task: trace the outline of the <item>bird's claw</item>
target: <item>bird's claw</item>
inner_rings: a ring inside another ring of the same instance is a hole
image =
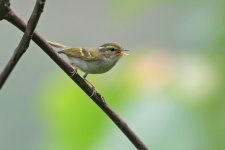
[[[86,78],[88,74],[86,72],[83,77],[83,78],[86,82],[86,83],[90,85],[92,89],[92,94],[89,96],[91,97],[95,95],[96,95],[97,91],[96,93],[96,89],[94,85],[86,79]]]
[[[76,73],[77,75],[77,69],[74,69],[71,73],[71,77],[73,77]]]
[[[92,93],[90,97],[91,97],[95,95],[96,95],[96,90],[95,86],[92,86]]]

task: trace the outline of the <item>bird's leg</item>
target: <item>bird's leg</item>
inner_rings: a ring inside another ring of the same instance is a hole
[[[71,77],[72,77],[76,74],[77,74],[78,69],[72,62],[71,64],[73,69],[75,69],[70,73],[72,74]]]
[[[89,73],[85,73],[83,76],[83,77],[86,81],[86,78],[88,74]]]
[[[91,86],[93,91],[92,92],[91,96],[89,97],[91,97],[96,94],[96,89],[94,85],[86,79],[86,78],[88,74],[89,73],[85,73],[83,76],[84,80]]]

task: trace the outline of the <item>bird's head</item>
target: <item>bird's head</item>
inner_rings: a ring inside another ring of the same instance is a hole
[[[107,43],[102,45],[98,48],[98,49],[102,55],[104,55],[106,57],[120,57],[128,55],[126,52],[127,51],[129,51],[122,48],[122,47],[114,43]]]

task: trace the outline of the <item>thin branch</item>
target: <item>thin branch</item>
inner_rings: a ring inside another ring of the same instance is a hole
[[[0,89],[1,89],[7,79],[12,71],[23,54],[25,53],[29,46],[30,41],[32,37],[32,35],[35,29],[39,19],[44,7],[45,1],[46,0],[37,0],[33,11],[30,17],[28,22],[27,27],[21,40],[19,44],[15,50],[13,54],[8,63],[0,75]]]
[[[9,12],[10,8],[10,1],[8,0],[0,0],[0,20],[4,19],[6,14]]]
[[[71,76],[73,71],[74,71],[72,67],[62,59],[59,56],[47,42],[47,41],[42,38],[38,33],[34,32],[32,39],[61,69],[82,89],[107,115],[119,128],[128,138],[138,150],[145,150],[149,149],[147,147],[141,140],[129,127],[111,108],[106,104],[104,99],[96,90],[96,94],[92,96],[92,88],[85,82],[83,78],[81,78],[77,73],[73,76]],[[11,23],[24,32],[26,28],[26,25],[11,9],[8,14],[5,17],[6,20]]]

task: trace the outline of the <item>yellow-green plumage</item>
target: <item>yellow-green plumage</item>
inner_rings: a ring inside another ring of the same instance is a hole
[[[78,68],[84,72],[85,72],[85,75],[90,74],[97,74],[104,73],[110,70],[125,53],[124,54],[124,49],[117,45],[118,44],[111,43],[107,43],[103,45],[98,48],[79,48],[69,47],[58,43],[52,42],[47,42],[52,46],[56,48],[61,49],[58,53],[62,53],[66,55],[69,59],[71,64],[77,68]]]
[[[57,53],[62,53],[68,55],[66,56],[80,58],[84,60],[88,60],[86,61],[91,60],[89,61],[93,60],[97,60],[98,59],[100,55],[93,50],[95,49],[88,49],[88,50],[84,48],[67,48],[65,49],[60,51]]]

